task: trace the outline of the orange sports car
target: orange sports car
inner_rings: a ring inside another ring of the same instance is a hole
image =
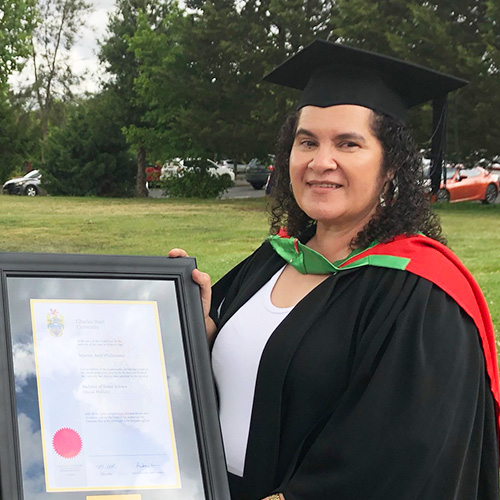
[[[440,189],[437,194],[437,201],[447,201],[452,202],[480,200],[484,203],[489,204],[494,203],[497,197],[500,188],[499,181],[499,176],[491,173],[481,167],[475,167],[470,169],[454,168],[446,168],[446,182],[442,182]]]

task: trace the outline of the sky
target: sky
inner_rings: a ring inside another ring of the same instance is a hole
[[[92,10],[87,21],[87,26],[83,27],[81,31],[81,37],[75,46],[71,56],[74,70],[79,74],[88,73],[88,76],[82,84],[81,90],[92,92],[98,90],[99,77],[102,76],[97,55],[98,51],[98,41],[105,37],[109,13],[114,9],[115,0],[88,0],[93,6]]]
[[[103,72],[100,67],[97,54],[99,49],[98,45],[98,41],[103,39],[106,34],[106,28],[109,14],[114,8],[115,0],[87,0],[92,7],[90,12],[86,18],[86,24],[80,29],[80,36],[70,54],[71,65],[75,74],[84,75],[84,78],[77,91],[82,93],[87,92],[96,92],[99,88],[99,84],[100,80],[103,76]],[[12,75],[9,81],[15,89],[20,82],[31,79],[32,71],[27,65],[23,72]]]

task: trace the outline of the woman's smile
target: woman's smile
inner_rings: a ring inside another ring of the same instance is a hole
[[[307,185],[314,189],[320,188],[331,189],[337,189],[342,187],[342,185],[337,183],[320,181],[307,181]]]

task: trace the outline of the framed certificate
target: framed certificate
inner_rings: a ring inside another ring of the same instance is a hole
[[[0,294],[3,319],[0,323],[0,487],[3,500],[230,500],[199,292],[190,275],[196,264],[193,258],[182,258],[0,253]]]

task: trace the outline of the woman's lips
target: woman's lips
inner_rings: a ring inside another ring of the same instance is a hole
[[[342,187],[342,185],[337,183],[331,182],[322,182],[310,181],[306,183],[311,187],[314,188],[320,188],[337,189]]]

